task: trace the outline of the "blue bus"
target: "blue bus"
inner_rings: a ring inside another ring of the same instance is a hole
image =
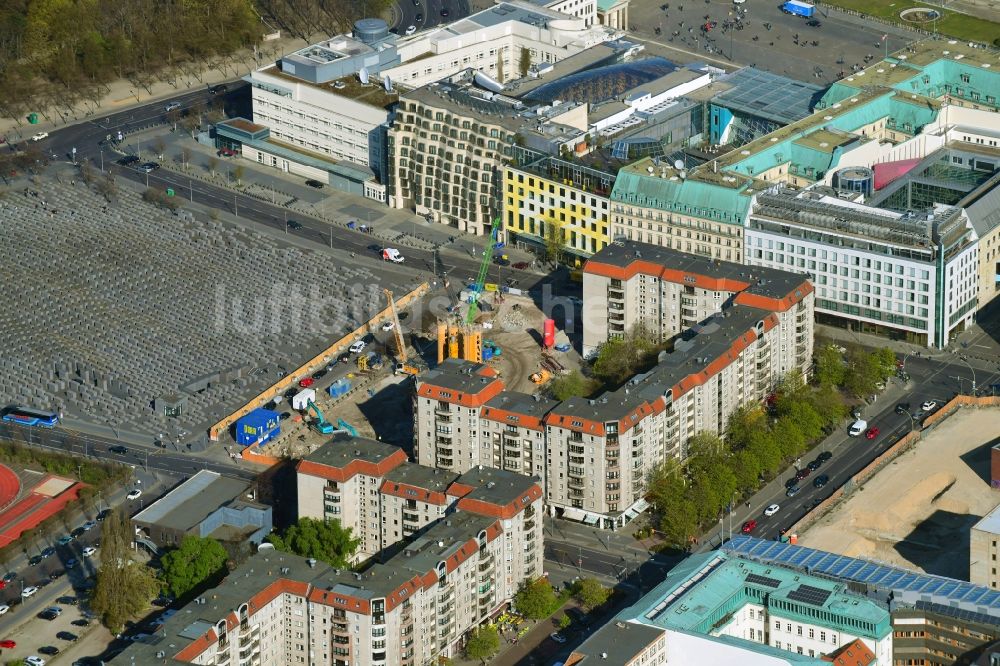
[[[3,421],[26,426],[37,426],[51,428],[56,426],[59,422],[59,417],[58,413],[31,409],[27,408],[18,408],[8,412],[3,417]]]

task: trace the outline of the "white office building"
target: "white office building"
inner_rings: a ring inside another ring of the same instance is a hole
[[[849,326],[856,330],[887,335],[930,347],[944,347],[953,335],[972,323],[976,311],[978,284],[978,249],[976,233],[961,207],[938,206],[923,214],[894,212],[845,200],[821,187],[801,193],[777,188],[757,195],[751,210],[745,236],[746,262],[751,265],[785,269],[809,275],[816,288],[815,309],[818,321]]]

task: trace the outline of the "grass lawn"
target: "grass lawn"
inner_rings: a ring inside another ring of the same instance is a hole
[[[905,25],[912,25],[930,32],[934,31],[934,22],[915,24],[902,21],[899,17],[899,13],[907,9],[918,7],[928,7],[941,12],[942,17],[936,21],[937,33],[969,41],[974,41],[990,44],[996,39],[1000,38],[1000,24],[935,6],[909,0],[825,0],[827,4],[845,8]]]

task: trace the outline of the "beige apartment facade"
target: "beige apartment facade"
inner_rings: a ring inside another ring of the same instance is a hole
[[[463,445],[458,456],[473,465],[482,460],[512,470],[530,470],[541,477],[548,511],[611,530],[622,527],[645,509],[645,481],[653,468],[670,459],[685,460],[688,440],[701,430],[724,434],[731,414],[741,407],[763,401],[784,375],[795,369],[808,376],[812,358],[814,297],[812,284],[803,276],[781,270],[754,268],[688,255],[648,244],[617,242],[597,254],[584,268],[584,347],[590,350],[640,323],[658,325],[661,339],[674,339],[672,351],[662,355],[653,370],[593,399],[573,398],[561,402],[505,391],[501,381],[487,367],[453,360],[418,379],[415,431],[422,447],[441,446],[433,439],[441,418],[446,418]],[[621,312],[620,331],[612,328],[614,312]]]
[[[362,438],[337,438],[321,447],[299,462],[297,470],[298,516],[325,520],[336,519],[362,541],[356,559],[362,561],[379,554],[384,559],[386,548],[396,552],[405,543],[419,537],[443,521],[449,522],[456,513],[472,513],[502,520],[510,570],[494,572],[504,581],[500,589],[505,591],[528,577],[541,575],[541,512],[543,504],[543,493],[538,477],[478,464],[461,474],[407,461],[401,449],[381,442]]]

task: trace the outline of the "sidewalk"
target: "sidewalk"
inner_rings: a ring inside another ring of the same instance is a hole
[[[251,72],[261,65],[314,42],[295,38],[282,38],[277,40],[262,43],[255,57],[253,50],[238,51],[219,63],[221,68],[206,66],[202,71],[193,74],[189,72],[175,77],[172,81],[158,80],[149,86],[149,90],[138,88],[126,80],[118,80],[107,83],[108,92],[96,102],[89,100],[67,108],[39,108],[33,110],[43,119],[38,124],[30,125],[25,118],[12,119],[6,117],[0,118],[0,135],[6,135],[9,140],[22,140],[37,132],[48,131],[158,100],[168,98],[180,93],[239,78]],[[322,39],[325,35],[317,35],[316,40]],[[165,71],[161,76],[168,78]]]

